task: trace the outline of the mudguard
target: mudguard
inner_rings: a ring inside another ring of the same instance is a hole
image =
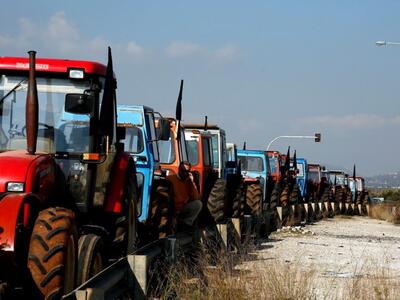
[[[112,169],[111,178],[106,200],[105,209],[106,212],[119,213],[121,212],[121,206],[123,198],[127,171],[130,160],[133,161],[129,153],[123,152],[117,155],[114,161],[114,165]]]
[[[28,226],[30,215],[30,208],[31,200],[30,194],[24,193],[9,193],[3,197],[0,201],[0,251],[15,251],[15,246],[17,231],[17,224],[22,222],[23,226]]]

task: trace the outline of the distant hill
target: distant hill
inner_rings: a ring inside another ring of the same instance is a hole
[[[380,188],[400,188],[400,171],[398,172],[391,173],[389,174],[385,174],[368,177],[365,178],[367,187]]]

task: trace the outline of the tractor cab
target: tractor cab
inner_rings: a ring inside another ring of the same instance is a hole
[[[238,150],[238,158],[240,162],[241,166],[242,174],[244,178],[245,182],[257,182],[260,184],[262,191],[262,197],[264,205],[262,206],[265,208],[269,201],[269,195],[271,192],[271,188],[270,184],[272,181],[270,163],[270,161],[266,152],[261,150]]]
[[[308,170],[307,172],[308,168],[307,160],[303,158],[298,158],[296,159],[297,169],[296,180],[298,185],[300,189],[301,196],[304,200],[305,199],[307,195],[307,190]],[[291,163],[291,168],[295,168],[293,166],[293,160]]]
[[[284,174],[283,173],[283,168],[285,159],[281,153],[277,151],[267,151],[270,166],[271,170],[271,176],[274,182],[279,182],[282,178]]]
[[[218,176],[216,172],[213,167],[212,140],[212,136],[208,133],[197,130],[193,130],[185,129],[184,136],[185,134],[186,145],[188,152],[188,160],[192,166],[192,172],[194,179],[194,181],[199,191],[203,198],[207,198],[210,192],[212,186],[216,180]]]
[[[205,129],[205,124],[184,124],[185,128],[190,131],[191,130],[197,130],[201,132],[206,132],[211,135],[212,156],[213,166],[214,170],[218,172],[219,178],[225,178],[225,171],[227,159],[226,142],[226,135],[224,130],[216,125],[208,125]]]
[[[347,185],[347,181],[346,176],[344,172],[340,170],[330,170],[329,173],[329,179],[331,183],[335,186],[345,186]]]
[[[106,115],[102,110],[112,107],[113,103],[102,103],[105,84],[106,67],[101,64],[94,62],[54,59],[36,59],[36,66],[37,95],[39,100],[38,111],[37,149],[38,153],[48,153],[54,157],[60,170],[64,174],[69,195],[82,212],[86,212],[92,206],[103,206],[106,200],[101,193],[97,193],[91,186],[99,186],[107,183],[108,179],[96,178],[94,170],[102,167],[98,164],[103,161],[107,166],[112,162],[116,152],[117,141],[115,112],[110,111]],[[20,155],[25,152],[28,133],[26,121],[26,102],[28,82],[28,58],[1,57],[0,65],[0,152],[19,150],[23,150]],[[7,192],[6,187],[0,187],[1,192]],[[97,194],[93,203],[88,200]],[[21,185],[19,191],[24,191],[25,187]],[[113,98],[107,101],[115,102],[115,96]]]
[[[163,141],[169,141],[170,135],[169,121],[162,118],[157,118],[157,129],[156,127],[155,114],[153,109],[149,107],[140,105],[118,105],[117,109],[118,117],[118,127],[126,128],[125,139],[120,142],[123,143],[124,151],[130,153],[136,163],[136,175],[139,191],[140,201],[138,201],[138,210],[137,208],[139,222],[143,222],[149,218],[151,202],[152,191],[161,179],[166,179],[161,170],[160,163],[159,144]]]
[[[178,174],[178,169],[180,162],[185,161],[189,161],[188,153],[185,139],[184,128],[180,122],[173,118],[167,118],[170,128],[170,135],[168,139],[159,141],[160,160],[160,164],[161,168],[165,171],[167,175],[174,174]]]

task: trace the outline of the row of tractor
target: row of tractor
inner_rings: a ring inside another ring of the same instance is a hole
[[[366,215],[368,195],[363,178],[340,171],[328,170],[317,164],[308,164],[306,159],[291,155],[289,148],[286,154],[275,151],[237,149],[236,145],[226,141],[226,133],[220,126],[208,124],[207,116],[203,124],[193,124],[182,121],[183,80],[180,86],[175,117],[165,117],[148,106],[138,105],[118,105],[116,97],[116,83],[110,48],[107,65],[86,61],[51,59],[36,59],[35,51],[29,51],[29,58],[13,57],[0,57],[0,298],[59,299],[92,279],[94,275],[147,245],[178,234],[182,229],[177,225],[174,204],[174,191],[166,176],[177,173],[181,162],[190,162],[193,179],[204,205],[195,226],[201,229],[251,217],[251,229],[257,237],[267,237],[268,233],[282,226],[329,217],[339,213]]]

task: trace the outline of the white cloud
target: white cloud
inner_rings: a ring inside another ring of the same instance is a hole
[[[238,48],[232,45],[227,45],[229,46],[226,46],[216,50],[215,53],[216,58],[222,60],[226,61],[230,61],[234,59],[238,56]]]
[[[136,43],[132,41],[130,41],[126,46],[126,52],[131,55],[138,56],[143,55],[144,51],[144,49]]]
[[[203,50],[201,46],[197,44],[189,42],[173,42],[168,46],[166,47],[165,51],[168,56],[175,57],[186,56],[201,52]]]
[[[359,114],[352,114],[340,116],[327,115],[321,116],[316,116],[305,118],[299,120],[300,123],[306,125],[314,125],[328,127],[333,128],[362,129],[375,127],[379,127],[389,125],[400,125],[400,114],[392,117],[386,117],[378,115],[372,114],[365,114],[361,113]]]
[[[10,46],[11,44],[11,39],[9,37],[3,36],[0,35],[0,48],[4,48]]]

